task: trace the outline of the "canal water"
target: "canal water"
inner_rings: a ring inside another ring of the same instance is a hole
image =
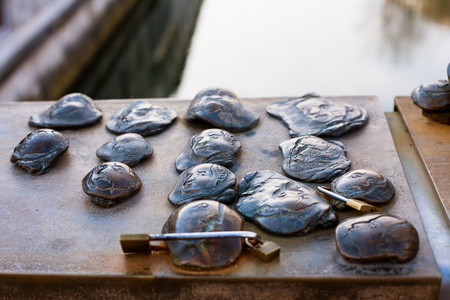
[[[192,37],[174,45],[169,52],[176,58],[166,57],[160,61],[157,67],[145,66],[146,58],[164,54],[147,52],[136,54],[126,54],[127,48],[119,48],[124,52],[120,57],[129,56],[133,68],[125,72],[116,68],[107,68],[106,75],[112,78],[101,77],[87,92],[95,98],[170,97],[192,99],[199,90],[211,86],[219,86],[229,88],[242,98],[255,97],[299,96],[312,91],[325,96],[342,95],[377,95],[385,111],[392,111],[394,97],[398,95],[409,95],[412,89],[424,82],[446,78],[447,65],[450,61],[450,0],[444,0],[276,0],[262,0],[228,1],[204,0],[198,13],[187,4],[180,11],[195,16],[196,20],[188,22],[192,28]],[[150,30],[137,29],[135,38],[130,30],[126,35],[139,41],[143,40]],[[141,75],[132,69],[144,67],[146,75]],[[178,0],[167,2],[186,3],[191,2]],[[153,19],[158,13],[152,8]],[[133,87],[136,83],[140,81],[140,87]],[[162,46],[153,49],[165,50]],[[137,44],[134,40],[128,44]],[[131,64],[125,61],[122,65]]]

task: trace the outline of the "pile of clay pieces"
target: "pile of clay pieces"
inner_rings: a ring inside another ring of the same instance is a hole
[[[315,94],[274,102],[266,108],[268,114],[279,119],[288,128],[291,138],[278,145],[283,158],[280,164],[285,175],[269,170],[255,170],[247,173],[239,182],[229,168],[235,164],[242,143],[233,133],[244,132],[256,127],[259,121],[259,116],[243,107],[237,94],[222,88],[208,88],[198,93],[187,110],[186,119],[192,122],[206,122],[214,127],[198,133],[189,138],[184,149],[174,161],[174,166],[180,174],[171,191],[167,191],[169,201],[177,208],[162,229],[162,233],[241,231],[245,220],[252,222],[268,233],[280,236],[303,236],[318,228],[337,227],[335,233],[337,250],[346,259],[361,263],[383,262],[402,263],[415,258],[419,245],[417,231],[409,222],[400,217],[378,212],[347,219],[339,224],[338,211],[350,209],[344,202],[326,197],[307,184],[329,182],[331,192],[350,198],[363,200],[373,205],[383,205],[395,199],[395,188],[386,177],[374,170],[362,169],[350,171],[351,165],[344,143],[326,137],[337,137],[359,129],[368,122],[368,113],[364,108],[331,100]],[[92,169],[82,180],[82,189],[96,205],[107,208],[129,199],[142,188],[142,182],[131,168],[153,153],[153,148],[144,137],[157,134],[169,127],[178,116],[172,109],[160,107],[146,101],[136,101],[115,111],[105,128],[119,136],[98,148],[96,155],[106,162]],[[91,126],[99,122],[103,114],[88,96],[81,94],[69,94],[41,113],[31,116],[28,125],[52,129],[40,129],[29,134],[14,149],[11,162],[33,174],[44,174],[69,147],[69,140],[55,129],[77,128]],[[197,270],[221,268],[232,264],[242,251],[242,242],[238,239],[208,239],[189,242],[172,241],[168,242],[173,263],[179,267]]]

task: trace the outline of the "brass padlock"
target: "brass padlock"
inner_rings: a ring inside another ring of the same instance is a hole
[[[279,256],[280,251],[280,247],[278,245],[271,241],[262,241],[256,244],[254,244],[247,239],[246,238],[246,243],[248,246],[248,248],[252,254],[253,254],[263,262],[267,262],[272,260]]]
[[[180,233],[152,234],[120,234],[120,242],[124,253],[148,252],[157,251],[165,251],[169,250],[166,243],[163,241],[174,240],[191,240],[206,239],[229,238],[245,238],[245,244],[250,251],[263,262],[267,262],[279,256],[280,251],[280,247],[272,241],[264,241],[257,233],[248,231],[223,231],[221,232],[202,232]]]

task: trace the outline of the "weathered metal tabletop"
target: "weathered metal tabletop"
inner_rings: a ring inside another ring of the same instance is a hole
[[[334,228],[317,230],[303,237],[276,237],[263,232],[253,224],[247,222],[243,229],[255,231],[281,245],[280,258],[265,264],[245,251],[233,266],[217,271],[191,272],[173,267],[168,254],[123,255],[119,242],[119,233],[144,232],[159,233],[165,221],[175,209],[166,199],[178,176],[173,162],[192,135],[208,127],[208,125],[188,122],[183,118],[190,101],[163,99],[148,100],[161,106],[172,107],[180,118],[162,134],[146,138],[155,149],[152,157],[133,168],[143,182],[143,189],[130,200],[108,209],[95,206],[81,189],[81,180],[92,168],[101,163],[95,154],[97,148],[115,136],[106,130],[104,124],[119,107],[128,104],[131,100],[96,101],[104,114],[104,119],[95,126],[79,130],[60,131],[70,139],[69,149],[49,173],[39,176],[30,175],[9,162],[12,150],[22,138],[35,129],[28,127],[27,122],[30,115],[41,111],[49,106],[50,102],[10,103],[0,105],[0,180],[3,186],[0,196],[0,242],[0,293],[6,297],[99,298],[153,296],[158,298],[209,299],[213,297],[221,299],[252,299],[276,295],[281,298],[349,298],[353,299],[374,297],[388,299],[436,299],[439,293],[440,274],[399,160],[383,111],[376,97],[333,97],[337,101],[360,105],[369,111],[369,122],[358,131],[336,139],[345,144],[353,169],[362,168],[374,169],[389,178],[395,186],[397,193],[393,201],[381,208],[390,213],[407,219],[416,227],[420,238],[420,249],[414,260],[403,264],[380,263],[363,265],[347,262],[337,253],[334,238]],[[280,98],[244,99],[244,105],[260,115],[261,119],[257,127],[248,132],[236,134],[242,145],[237,164],[230,168],[239,180],[248,172],[270,168],[282,174],[281,165],[282,157],[277,145],[290,137],[280,121],[266,114],[265,107]],[[337,214],[342,220],[360,213],[351,211]]]

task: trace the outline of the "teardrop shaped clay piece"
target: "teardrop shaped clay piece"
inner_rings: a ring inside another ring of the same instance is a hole
[[[181,172],[196,165],[204,163],[210,163],[219,164],[229,168],[234,164],[236,153],[241,149],[241,144],[234,135],[225,130],[217,129],[207,129],[191,137],[188,143],[183,150],[181,154],[177,157],[175,165],[177,170]]]
[[[208,232],[219,231],[241,231],[243,224],[243,220],[239,215],[227,206],[216,201],[204,200],[200,200],[186,204],[175,211],[168,219],[163,228],[162,233]],[[225,267],[233,263],[240,256],[242,249],[242,242],[240,238],[221,238],[217,239],[187,240],[175,240],[166,242],[169,248],[173,263],[177,266],[184,268],[199,270],[213,269]]]
[[[259,119],[258,115],[244,108],[241,103],[237,95],[233,92],[226,89],[214,87],[205,89],[199,92],[192,101],[187,111],[187,119],[192,120],[199,119],[207,122],[218,128],[224,129],[231,132],[242,132],[250,130],[257,125]]]
[[[58,157],[60,157],[69,148],[69,139],[60,133],[50,129],[42,129],[29,133],[14,149],[10,161],[16,165],[25,169],[31,174],[40,175],[46,173]]]
[[[413,259],[417,253],[419,248],[419,238],[416,229],[407,221],[401,218],[387,214],[381,213],[372,213],[348,219],[337,226],[335,235],[337,250],[344,258],[354,262],[362,263],[383,262],[403,263]]]
[[[161,132],[165,129],[170,126],[177,116],[175,111],[169,108],[161,107],[142,100],[138,100],[126,106],[122,107],[117,111],[114,114],[106,124],[108,130],[116,134],[133,133],[137,133],[143,136],[147,136],[154,135]]]
[[[131,167],[135,165],[144,158],[149,156],[153,153],[153,149],[149,142],[142,137],[141,135],[133,133],[127,133],[116,137],[113,141],[106,143],[96,150],[96,155],[103,160],[108,161],[112,161],[121,162]]]
[[[87,174],[82,181],[82,186],[85,193],[89,195],[92,201],[96,204],[102,207],[110,207],[129,198],[140,190],[142,186],[142,182],[135,172],[128,165],[118,162],[108,162],[96,167]]]
[[[322,228],[334,226],[337,222],[337,216],[335,212],[325,199],[312,189],[305,184],[292,180],[271,170],[265,170],[261,171],[247,173],[244,179],[240,180],[238,189],[239,199],[234,208],[245,218],[252,221],[263,229],[273,234],[280,235],[292,235],[297,236],[304,235],[312,231],[316,228]]]
[[[176,205],[182,205],[192,201],[204,199],[213,200],[226,204],[230,204],[234,202],[235,192],[233,189],[236,183],[235,175],[225,167],[215,164],[200,164],[183,171],[180,175],[173,189],[168,198],[170,202]]]
[[[387,178],[375,171],[367,169],[359,169],[347,173],[335,179],[331,184],[331,191],[341,195],[347,198],[359,199],[372,204],[380,204],[387,203],[395,196],[395,188]],[[335,208],[340,210],[347,206],[344,202],[331,198],[331,202]]]
[[[91,98],[81,93],[74,93],[66,95],[46,110],[40,113],[31,116],[28,122],[30,126],[49,128],[78,128],[91,126],[99,122],[102,117],[102,112],[97,107]]]
[[[368,113],[364,108],[348,104],[341,104],[334,101],[323,98],[316,94],[312,93],[298,98],[284,100],[270,104],[266,109],[269,114],[281,120],[284,125],[288,127],[290,136],[295,137],[306,135],[323,136],[330,136],[337,137],[362,127],[368,119]]]
[[[318,137],[312,136],[303,136],[282,142],[279,147],[283,155],[283,159],[282,168],[285,173],[291,177],[304,181],[311,182],[321,182],[328,181],[346,172],[351,167],[351,163],[346,156],[346,150],[344,146],[341,142],[328,140],[328,142]]]

